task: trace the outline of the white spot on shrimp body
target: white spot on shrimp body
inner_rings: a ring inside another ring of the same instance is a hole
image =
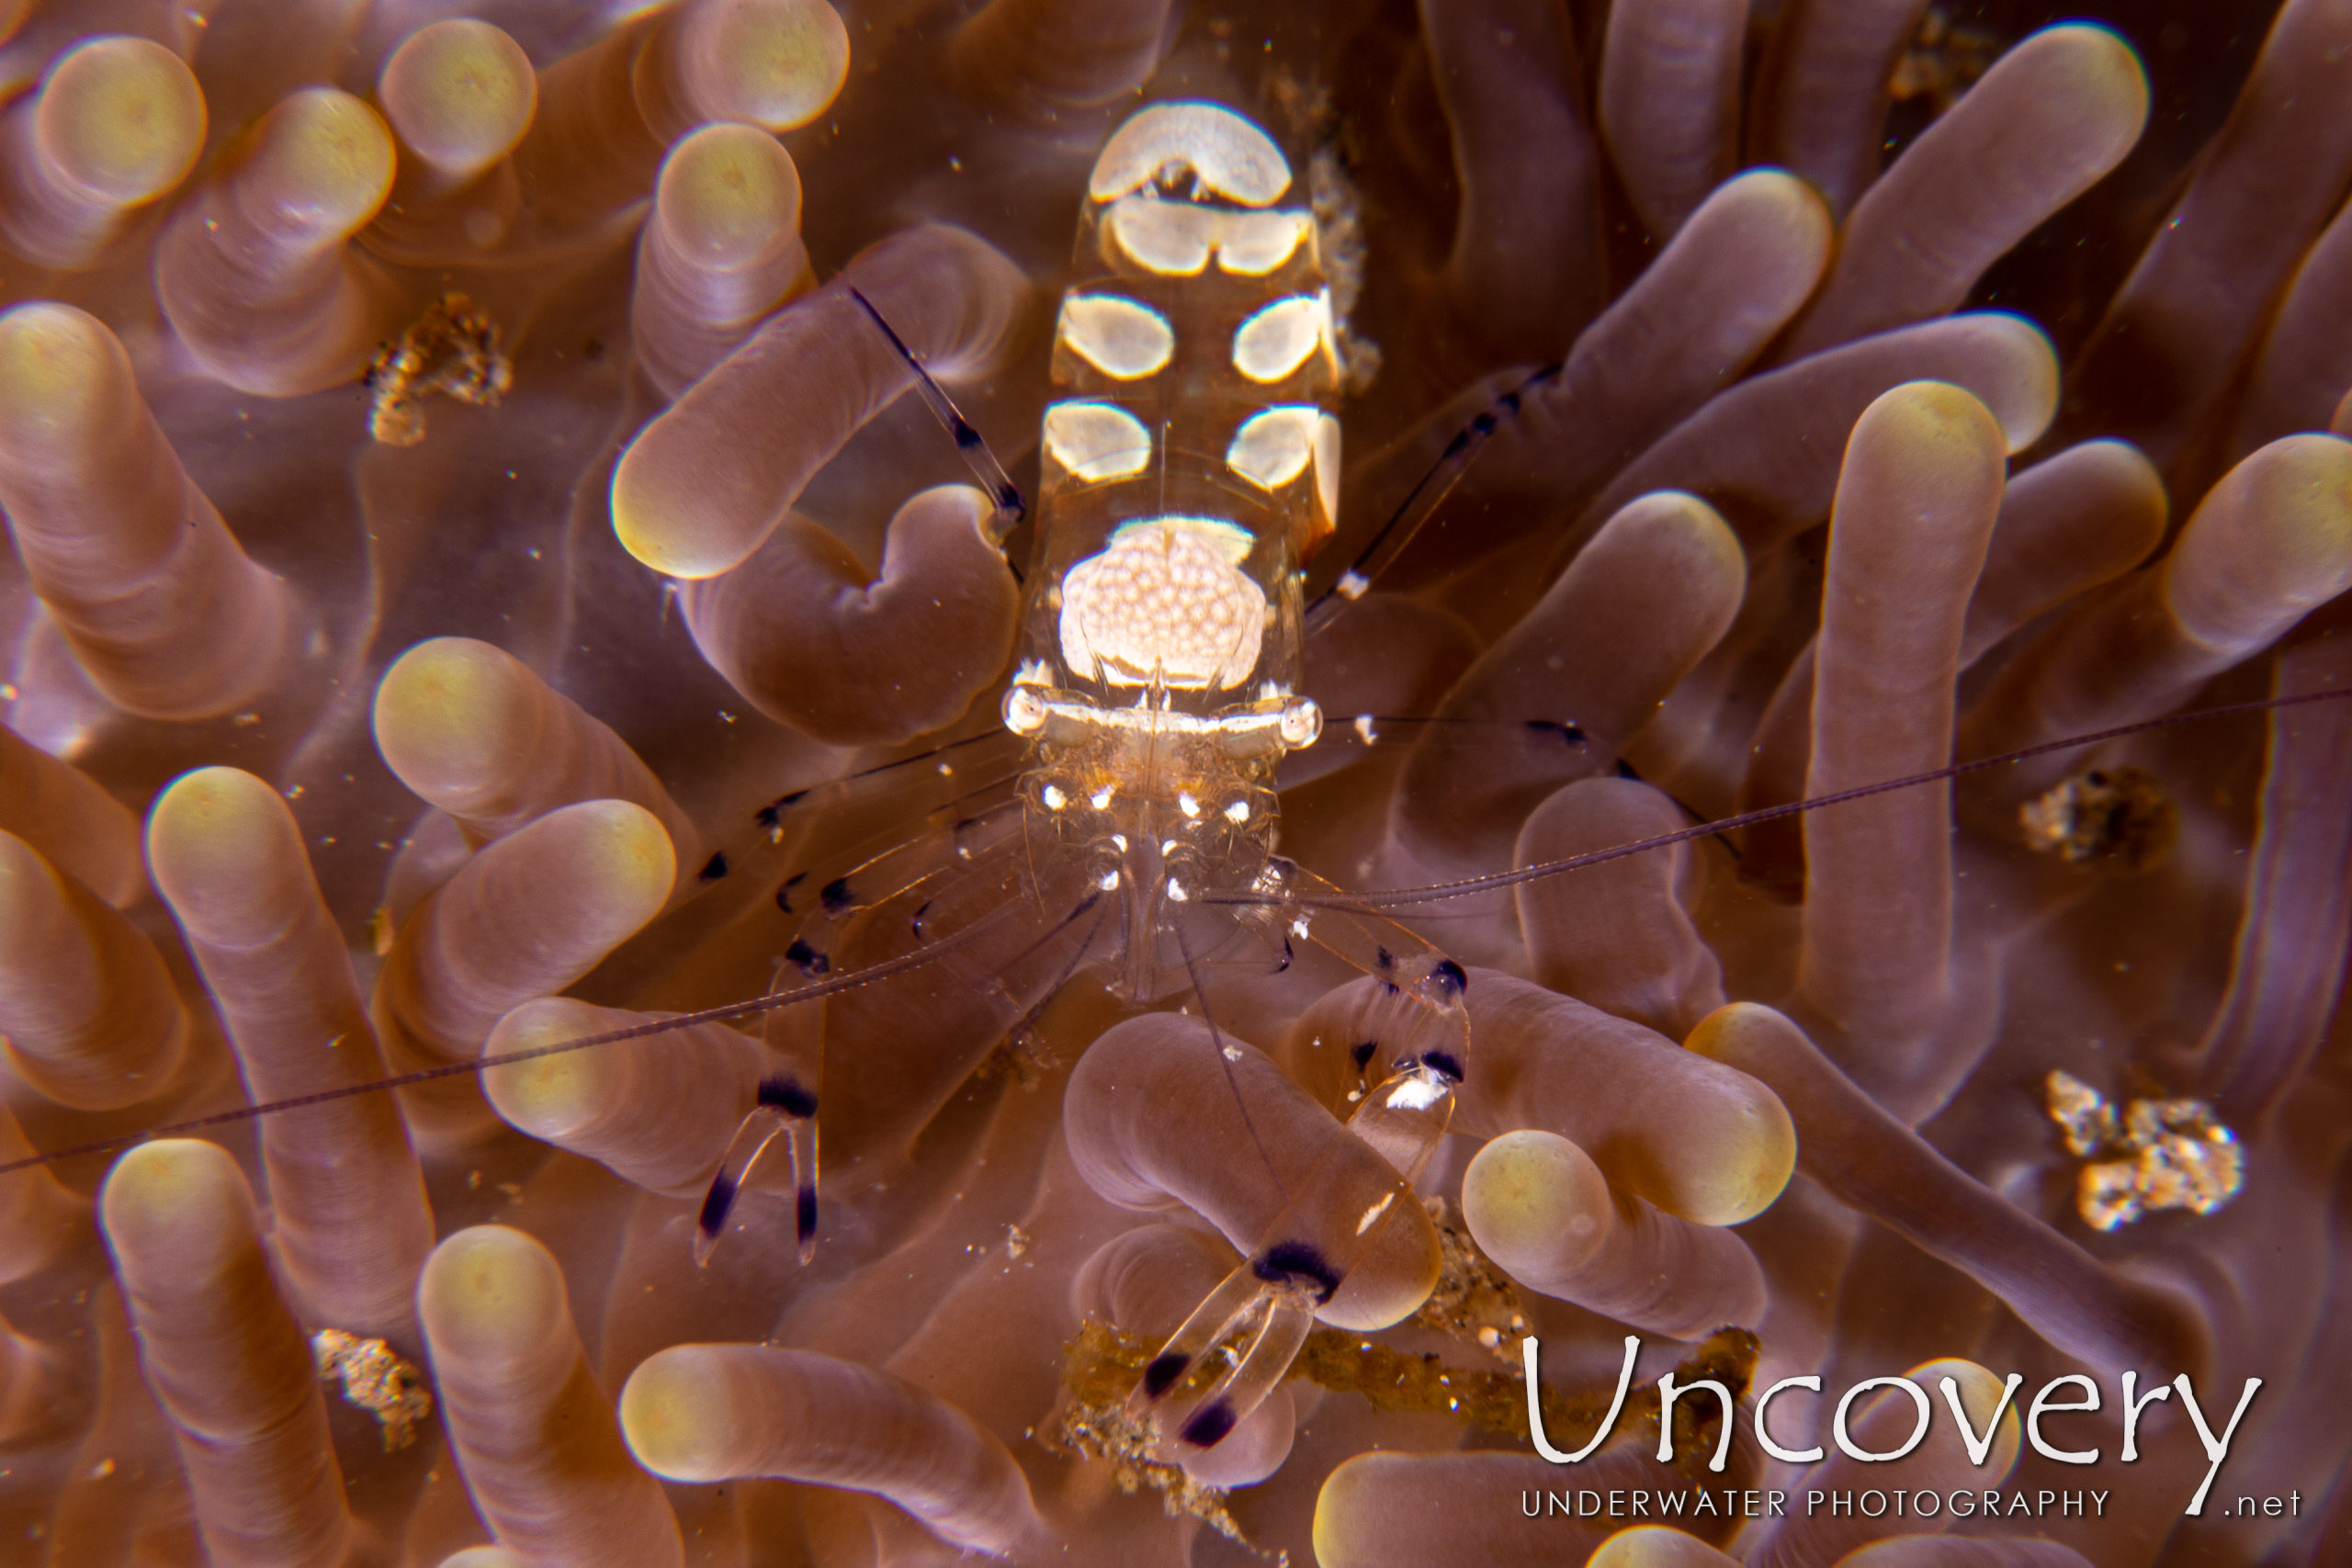
[[[1305,211],[1242,212],[1160,198],[1152,193],[1141,192],[1119,197],[1107,212],[1104,227],[1118,251],[1150,273],[1163,276],[1193,276],[1204,272],[1213,254],[1221,270],[1236,276],[1262,276],[1275,271],[1295,255],[1313,231],[1311,216]]]
[[[1262,276],[1276,270],[1295,255],[1312,231],[1312,219],[1306,212],[1293,210],[1226,214],[1216,246],[1218,265],[1223,271],[1239,276]]]
[[[1122,252],[1150,273],[1164,276],[1193,276],[1202,272],[1217,243],[1220,214],[1215,209],[1139,195],[1123,197],[1114,205],[1106,220],[1107,231]]]
[[[1115,686],[1142,686],[1158,678],[1176,689],[1231,688],[1247,681],[1260,656],[1269,608],[1265,594],[1239,567],[1254,542],[1248,531],[1229,523],[1200,518],[1167,517],[1124,525],[1113,535],[1109,548],[1073,566],[1063,579],[1059,635],[1065,661],[1074,673]]]
[[[1359,1237],[1367,1233],[1393,1203],[1395,1193],[1393,1189],[1367,1209],[1359,1221],[1355,1233]]]
[[[1409,1111],[1420,1111],[1438,1103],[1444,1098],[1447,1091],[1444,1086],[1434,1078],[1417,1074],[1402,1081],[1388,1094],[1385,1103],[1389,1109]]]
[[[1049,406],[1044,417],[1044,438],[1047,454],[1081,482],[1092,483],[1136,476],[1149,467],[1152,455],[1151,436],[1140,421],[1114,404],[1068,400]]]
[[[1318,412],[1314,437],[1314,467],[1324,530],[1336,530],[1340,477],[1341,429],[1339,419],[1330,412]]]
[[[1203,191],[1247,208],[1270,207],[1289,186],[1292,172],[1280,150],[1262,130],[1228,107],[1204,102],[1180,101],[1152,105],[1126,120],[1102,149],[1090,176],[1089,194],[1097,201],[1109,201],[1153,183],[1190,172]]]
[[[1271,491],[1292,481],[1306,470],[1315,453],[1317,425],[1322,412],[1312,405],[1282,405],[1264,410],[1241,423],[1225,455],[1228,467],[1241,477]]]
[[[1057,338],[1094,368],[1117,380],[1134,380],[1151,376],[1167,366],[1173,355],[1175,339],[1172,328],[1161,311],[1116,295],[1075,295],[1064,299],[1057,327]]]
[[[1234,366],[1248,378],[1262,385],[1279,382],[1297,372],[1320,348],[1336,367],[1335,332],[1327,291],[1312,296],[1292,296],[1266,306],[1243,321],[1235,333],[1232,354]]]

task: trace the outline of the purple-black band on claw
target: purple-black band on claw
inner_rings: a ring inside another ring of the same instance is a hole
[[[1190,1363],[1191,1358],[1180,1353],[1165,1353],[1154,1359],[1147,1368],[1143,1381],[1143,1387],[1148,1396],[1155,1400],[1163,1396],[1182,1375]]]
[[[1340,1287],[1341,1277],[1315,1247],[1304,1242],[1288,1241],[1274,1244],[1252,1260],[1251,1269],[1257,1278],[1270,1283],[1298,1282],[1314,1286],[1317,1305],[1328,1303]]]
[[[796,938],[786,952],[786,957],[808,976],[822,976],[830,971],[831,962],[829,957],[812,947],[804,940]]]
[[[1467,986],[1466,973],[1459,964],[1450,959],[1443,959],[1432,967],[1430,978],[1433,987],[1444,999],[1451,999],[1465,993]]]
[[[1230,1405],[1224,1400],[1216,1400],[1204,1405],[1186,1421],[1181,1431],[1182,1441],[1205,1450],[1214,1446],[1230,1433],[1237,1423],[1237,1418]]]
[[[761,1079],[757,1091],[757,1104],[775,1108],[791,1116],[803,1119],[815,1116],[818,1103],[815,1095],[789,1076],[775,1075]]]
[[[723,1227],[737,1193],[737,1184],[734,1179],[722,1172],[713,1181],[704,1199],[697,1221],[697,1228],[705,1236],[716,1236]]]
[[[796,1196],[796,1217],[797,1239],[805,1246],[816,1234],[818,1224],[818,1193],[813,1186],[804,1185],[797,1190]]]
[[[1418,1063],[1451,1084],[1460,1084],[1464,1077],[1463,1066],[1459,1060],[1450,1053],[1435,1050],[1422,1053]]]

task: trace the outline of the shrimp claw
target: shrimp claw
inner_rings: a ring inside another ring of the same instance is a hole
[[[761,1079],[755,1102],[732,1136],[699,1211],[693,1251],[697,1266],[707,1265],[742,1185],[763,1153],[779,1134],[786,1137],[795,1196],[798,1260],[805,1266],[814,1255],[818,1217],[817,1189],[819,1158],[816,1095],[789,1074],[777,1073]]]
[[[1228,1369],[1169,1416],[1181,1443],[1196,1451],[1213,1448],[1259,1406],[1284,1376],[1313,1326],[1316,1312],[1336,1293],[1342,1277],[1310,1244],[1290,1241],[1272,1244],[1240,1264],[1203,1301],[1149,1364],[1128,1403],[1129,1413],[1139,1419],[1178,1389],[1205,1356],[1231,1341],[1238,1348]]]

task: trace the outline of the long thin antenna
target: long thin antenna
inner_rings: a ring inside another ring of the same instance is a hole
[[[1881,782],[1695,824],[1677,831],[1516,870],[1444,883],[1340,896],[1271,896],[1247,891],[1193,893],[1193,902],[1224,907],[1291,907],[1374,910],[1439,902],[1516,886],[1550,876],[1815,810],[2167,728],[2235,716],[2268,712],[2352,697],[2352,689],[2335,689],[2194,709],[2050,741]],[[93,1140],[0,1163],[0,1176],[309,1107],[660,1034],[700,1024],[729,1021],[859,988],[922,967],[975,940],[993,923],[984,919],[891,959],[795,988],[601,1033],[453,1063],[255,1106],[243,1107],[175,1122],[132,1134]],[[1227,1062],[1189,945],[1179,929],[1177,938],[1219,1058],[1261,1158],[1269,1157]],[[1089,906],[1082,904],[1056,929],[1064,929]]]
[[[1241,1092],[1220,1029],[1216,1025],[1199,968],[1180,920],[1170,920],[1170,928],[1176,941],[1216,1057],[1254,1148],[1280,1195],[1283,1213],[1291,1209],[1294,1201],[1272,1160]]]
[[[920,396],[948,433],[997,509],[989,525],[990,539],[1001,547],[1027,513],[1026,501],[975,426],[965,418],[942,386],[874,305],[857,288],[844,285],[848,294],[876,325],[912,370]],[[1022,576],[1016,565],[1012,569],[1016,581]]]
[[[2035,745],[1924,772],[1700,823],[1687,829],[1575,856],[1481,876],[1413,887],[1378,890],[1345,896],[1275,896],[1244,892],[1195,894],[1197,902],[1230,907],[1295,907],[1373,910],[1442,901],[1512,887],[1556,874],[1840,804],[1938,782],[2172,726],[2352,697],[2352,688],[2283,697],[2264,698],[2173,714]]]
[[[370,1094],[673,1032],[700,1024],[728,1021],[861,987],[924,966],[976,938],[990,925],[985,920],[894,958],[791,990],[566,1041],[492,1055],[254,1106],[248,1106],[169,1123],[132,1134],[91,1141],[0,1163],[0,1176],[87,1155],[114,1152],[148,1142]]]

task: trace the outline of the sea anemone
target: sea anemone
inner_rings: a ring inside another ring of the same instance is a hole
[[[2129,31],[1896,0],[1429,0],[1324,7],[1267,0],[678,0],[674,3],[0,0],[0,499],[12,537],[0,767],[0,1490],[8,1559],[50,1564],[1098,1562],[2102,1564],[2338,1562],[2352,1526],[2340,989],[2352,915],[2352,5],[2121,19]],[[1374,581],[1305,652],[1331,732],[1282,777],[1283,866],[1239,866],[1227,939],[1156,1009],[1112,997],[1025,908],[1003,819],[967,809],[1021,764],[998,723],[1032,537],[922,405],[944,391],[1032,494],[1053,316],[1089,166],[1140,101],[1199,97],[1238,107],[1289,150],[1331,276],[1350,462],[1310,595],[1358,565]],[[1287,1378],[1210,1446],[1172,1441],[1131,1394],[1158,1348],[1274,1227],[1355,1239]],[[1446,1145],[1413,1190],[1344,1119],[1405,1049],[1385,932],[1464,963],[1472,1045]],[[2011,1371],[2031,1389],[2189,1379],[2217,1425],[2259,1376],[2218,1484],[2180,1399],[2147,1409],[2129,1463],[2112,1416],[1996,1411]],[[756,1182],[697,1269],[697,1209],[745,1112],[784,1105],[796,1167],[818,1149],[797,1093],[818,1103],[819,1206]],[[1570,1469],[1537,1454],[1598,1427],[1629,1333],[1695,1393]],[[2100,1510],[1745,1512],[1740,1493],[2054,1496],[2095,1487]],[[1883,1464],[1911,1425],[1900,1386],[1840,1410],[1837,1392],[1900,1375],[1968,1421]],[[821,1000],[664,1031],[667,1017],[877,968]],[[1564,1490],[1682,1499],[1674,1525],[1544,1506]],[[836,899],[831,879],[871,863],[884,894]]]

